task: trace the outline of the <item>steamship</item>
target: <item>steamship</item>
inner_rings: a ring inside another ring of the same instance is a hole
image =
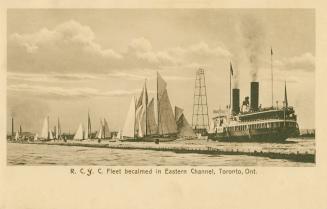
[[[285,93],[282,107],[274,106],[263,108],[259,104],[259,82],[251,82],[250,87],[250,98],[246,96],[240,108],[240,89],[236,88],[232,89],[232,107],[224,111],[219,109],[216,116],[213,119],[213,127],[209,134],[209,138],[214,140],[225,141],[284,141],[288,138],[299,135],[299,129],[297,121],[297,116],[293,107],[288,105],[287,97],[286,82],[285,85]]]

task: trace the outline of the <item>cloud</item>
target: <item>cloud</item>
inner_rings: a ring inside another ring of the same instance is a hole
[[[81,73],[76,73],[72,74],[68,73],[63,74],[61,73],[30,73],[8,72],[7,77],[9,81],[28,82],[49,83],[82,82],[94,80],[105,81],[108,79],[113,79],[136,80],[140,80],[151,79],[155,77],[154,70],[152,69],[133,69],[133,73],[130,73],[122,71],[115,71],[108,73],[99,73],[95,74]]]
[[[79,73],[73,74],[69,74],[49,73],[48,74],[42,73],[24,73],[8,72],[7,77],[9,80],[13,80],[23,82],[21,81],[38,82],[48,83],[63,82],[70,82],[74,81],[76,82],[88,80],[102,80],[106,77],[104,75],[88,74]]]
[[[275,61],[274,64],[278,69],[285,71],[294,71],[313,72],[315,69],[315,57],[310,53],[304,53],[304,54],[297,56],[280,60]]]
[[[84,87],[78,88],[64,88],[52,86],[48,86],[48,87],[36,85],[20,84],[16,84],[18,85],[9,85],[8,88],[7,88],[9,92],[14,93],[21,93],[28,94],[36,96],[48,97],[53,99],[62,98],[69,99],[78,98],[101,97],[111,97],[126,96],[133,95],[137,94],[141,92],[141,89],[127,90],[117,90],[105,91],[101,91],[97,89]]]
[[[210,46],[205,42],[196,43],[182,47],[178,46],[159,50],[155,50],[150,41],[144,37],[131,39],[125,51],[120,52],[110,48],[105,48],[95,41],[97,37],[90,27],[73,20],[58,25],[51,29],[43,28],[33,33],[25,34],[13,33],[8,38],[8,70],[12,72],[39,73],[59,73],[72,74],[76,73],[103,74],[110,73],[118,70],[128,72],[134,71],[134,69],[162,69],[174,67],[182,67],[190,63],[198,63],[204,65],[232,56],[231,54],[223,45]]]
[[[82,25],[74,20],[69,21],[64,23],[57,26],[52,30],[46,29],[48,28],[43,28],[39,31],[35,33],[29,34],[23,34],[23,35],[16,33],[11,36],[10,40],[26,48],[27,53],[37,53],[38,51],[42,51],[43,47],[55,46],[59,46],[65,44],[70,45],[74,45],[79,46],[82,51],[88,52],[92,54],[100,55],[105,57],[118,59],[121,58],[121,55],[111,49],[102,49],[102,47],[94,41],[95,36],[92,30],[87,26]]]

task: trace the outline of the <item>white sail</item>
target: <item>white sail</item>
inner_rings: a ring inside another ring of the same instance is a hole
[[[57,125],[56,138],[56,139],[60,139],[61,137],[61,128],[59,119],[59,117],[57,122],[58,124]]]
[[[160,75],[161,74],[157,73],[157,100],[158,122],[158,126],[159,134],[172,134],[177,133],[177,128],[176,123],[171,105],[166,87],[167,85],[166,83]]]
[[[159,97],[158,104],[158,118],[159,134],[172,134],[177,133],[177,128],[173,112],[168,95],[168,94],[167,90],[164,90],[162,95],[160,99]]]
[[[141,128],[139,128],[138,131],[138,132],[137,136],[141,138],[141,137],[145,136],[144,135]],[[139,122],[139,127],[141,126],[140,121]]]
[[[122,136],[130,137],[134,137],[135,133],[135,98],[133,97],[131,101],[127,116],[126,118],[122,132]]]
[[[97,134],[96,138],[101,139],[103,138],[103,123],[101,119],[100,122],[100,127],[97,133]]]
[[[88,111],[88,116],[87,127],[86,138],[92,138],[92,136],[91,131],[92,133],[91,128],[91,121],[89,112]]]
[[[86,128],[85,130],[84,139],[88,139],[89,137],[89,133],[88,132],[89,128]]]
[[[167,84],[166,83],[158,72],[157,73],[157,94],[158,100],[160,100],[164,93],[164,92],[166,89]]]
[[[83,134],[83,126],[81,122],[74,136],[74,140],[83,140],[84,139]]]
[[[135,129],[138,134],[140,131],[145,134],[146,130],[145,126],[146,124],[145,120],[146,118],[143,106],[142,105],[136,110]]]
[[[182,108],[175,106],[175,121],[177,122],[183,113],[184,110]]]
[[[17,141],[18,140],[20,136],[19,137],[19,132],[17,131],[15,135],[15,140]]]
[[[53,134],[51,130],[49,130],[49,139],[54,139],[54,138]]]
[[[57,139],[57,129],[55,125],[53,132],[53,138],[56,139]]]
[[[143,134],[147,134],[147,125],[146,127],[147,121],[146,122],[147,116],[147,112],[148,96],[146,84],[146,81],[137,103],[136,104],[136,117],[135,122],[136,132],[139,132],[139,128],[140,128]]]
[[[147,107],[147,124],[147,135],[149,135],[156,134],[158,130],[157,124],[155,118],[154,100],[154,99],[155,98],[152,98]]]
[[[178,134],[181,137],[196,137],[196,135],[193,130],[192,128],[186,119],[183,112],[184,110],[181,108],[175,106],[175,117],[177,126]]]
[[[49,122],[47,116],[44,120],[41,134],[41,138],[46,139],[48,139],[49,126]]]
[[[106,119],[104,119],[103,130],[103,138],[110,138],[110,134],[109,127],[108,123]]]
[[[37,141],[38,139],[38,134],[36,133],[34,137],[34,141]]]
[[[102,130],[104,129],[100,128],[97,133],[97,134],[96,138],[100,139],[103,138]]]

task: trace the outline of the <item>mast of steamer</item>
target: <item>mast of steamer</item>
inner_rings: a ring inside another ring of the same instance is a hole
[[[157,71],[157,118],[158,122],[157,127],[157,133],[159,134],[160,129],[159,128],[160,124],[159,113],[159,109],[160,105],[159,102],[158,87],[159,89],[158,84],[158,78],[159,74]]]
[[[145,101],[145,137],[147,134],[147,111],[148,97],[146,83],[147,83],[147,79],[145,79],[145,84],[144,89],[145,87],[144,91]]]

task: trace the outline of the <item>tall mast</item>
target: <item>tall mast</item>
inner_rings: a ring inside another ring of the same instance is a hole
[[[160,105],[159,102],[158,87],[158,71],[157,73],[157,113],[158,125],[158,129],[157,133],[159,134],[159,130],[161,130],[159,128],[160,124],[159,113],[159,109]]]
[[[146,85],[147,79],[145,79],[144,95],[145,97],[145,137],[147,134],[147,105],[148,101],[147,94],[147,90]]]
[[[286,118],[286,110],[288,106],[287,95],[286,85],[286,81],[285,80],[285,85],[284,100],[284,109],[283,107],[284,113],[284,128],[285,126],[286,120],[285,122]]]
[[[50,135],[49,128],[50,124],[49,123],[49,115],[47,118],[47,124],[48,122],[47,127],[48,139],[50,139]]]
[[[14,118],[12,116],[12,134],[11,134],[13,138],[14,136]]]
[[[134,127],[133,125],[134,130],[133,128],[134,137],[135,139],[135,132],[136,126],[135,128],[136,118],[136,98],[137,97],[133,96],[134,104]]]
[[[273,106],[274,101],[273,94],[273,51],[271,46],[271,61],[270,59],[271,63],[269,64],[271,64],[270,68],[271,66],[271,88],[272,96],[271,94],[272,102],[271,100],[272,104],[272,108]]]
[[[90,139],[92,136],[92,128],[90,116],[89,117],[89,133]]]
[[[230,61],[230,84],[229,88],[230,86],[229,91],[229,112],[231,109],[231,78],[233,70],[232,65],[232,64]]]
[[[103,138],[105,138],[105,118],[103,118],[103,127],[102,125],[103,133]]]
[[[59,117],[58,116],[57,123],[57,137],[59,140],[61,132],[60,127]]]
[[[89,138],[91,129],[90,118],[89,111],[89,107],[88,109],[88,113],[87,126],[88,134],[87,138]]]

